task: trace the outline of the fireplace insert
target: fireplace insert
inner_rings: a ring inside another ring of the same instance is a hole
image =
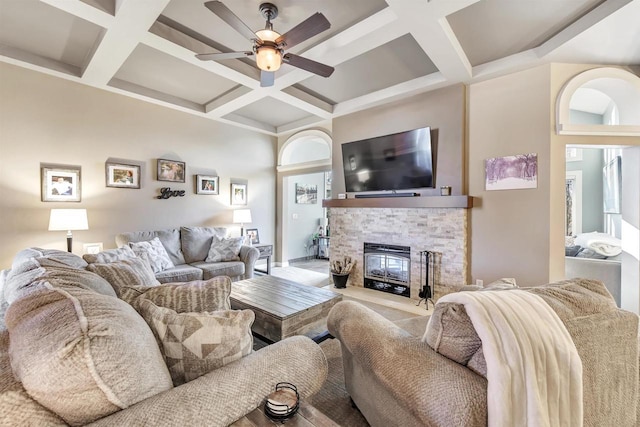
[[[404,246],[364,242],[364,287],[404,296],[410,298],[410,247]]]

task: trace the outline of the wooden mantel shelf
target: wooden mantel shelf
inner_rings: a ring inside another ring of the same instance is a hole
[[[461,196],[430,196],[408,197],[355,198],[343,199],[325,199],[321,202],[323,207],[344,208],[463,208],[465,209],[473,207],[473,197],[463,195]]]

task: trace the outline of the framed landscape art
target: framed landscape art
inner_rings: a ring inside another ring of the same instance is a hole
[[[41,179],[42,201],[47,202],[81,202],[81,168],[78,166],[61,166],[51,167],[43,166],[41,169]]]
[[[119,163],[105,162],[106,187],[140,189],[140,165],[117,164]]]
[[[305,184],[300,184],[296,183],[295,188],[296,193],[296,197],[295,202],[299,204],[317,204],[317,185]]]
[[[211,195],[219,195],[219,176],[196,175],[196,194]]]

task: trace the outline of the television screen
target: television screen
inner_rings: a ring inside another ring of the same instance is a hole
[[[412,189],[433,187],[433,165],[431,135],[429,127],[342,144],[343,163],[346,188],[346,192],[382,191]]]

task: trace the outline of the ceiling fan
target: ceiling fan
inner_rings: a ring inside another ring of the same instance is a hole
[[[322,13],[317,12],[287,32],[282,35],[274,31],[271,21],[278,16],[278,9],[273,3],[262,3],[259,7],[259,11],[266,20],[265,29],[254,32],[220,1],[209,1],[203,4],[212,12],[241,34],[253,41],[253,49],[249,51],[201,54],[195,56],[201,60],[220,60],[255,56],[258,67],[261,71],[261,87],[268,87],[274,85],[274,72],[280,68],[282,62],[327,78],[333,73],[334,68],[312,60],[290,53],[285,53],[285,48],[290,48],[330,28],[330,23]]]

